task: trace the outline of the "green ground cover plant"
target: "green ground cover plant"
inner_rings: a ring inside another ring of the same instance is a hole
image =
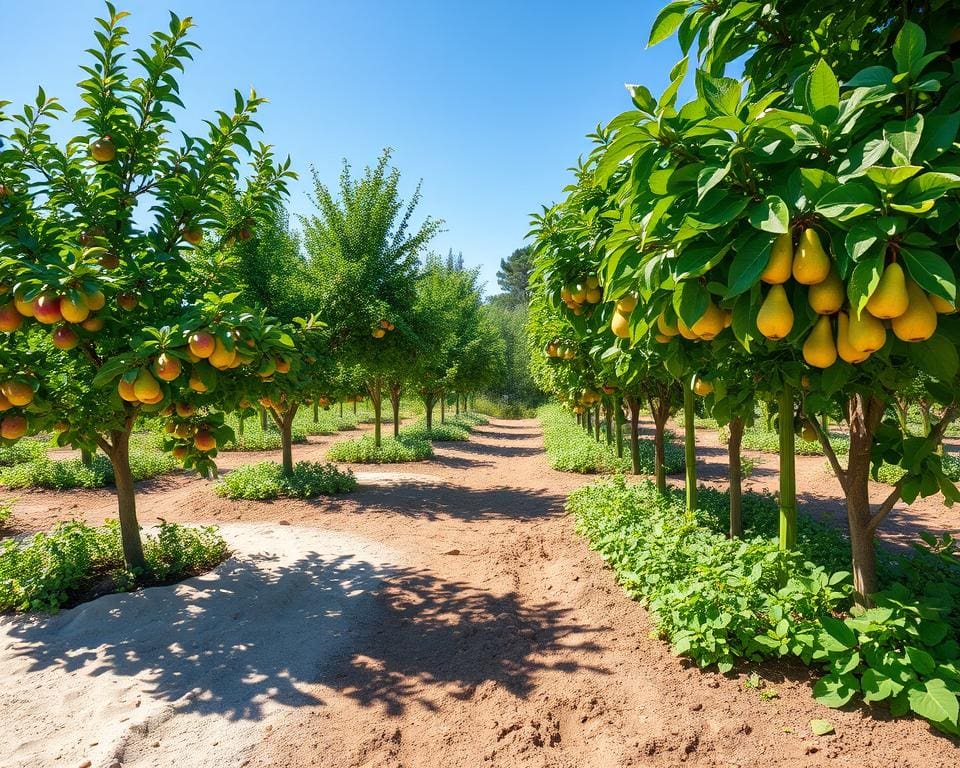
[[[114,481],[113,467],[107,457],[97,454],[88,465],[79,459],[50,459],[45,454],[39,458],[5,467],[0,467],[0,486],[14,489],[25,488],[42,488],[60,490],[79,488],[96,488],[112,485]],[[169,455],[154,451],[132,451],[130,457],[130,469],[133,480],[140,481],[173,471],[177,468],[177,462]]]
[[[357,483],[355,476],[350,470],[342,470],[330,463],[302,461],[295,464],[292,475],[285,476],[280,463],[267,461],[240,467],[223,476],[214,488],[219,496],[234,499],[257,500],[269,500],[283,497],[310,498],[317,496],[347,493],[356,489]]]
[[[433,456],[433,449],[428,441],[409,437],[383,438],[381,446],[377,447],[372,435],[364,435],[358,438],[334,443],[327,452],[327,458],[332,461],[349,463],[378,464],[387,464],[420,461]]]

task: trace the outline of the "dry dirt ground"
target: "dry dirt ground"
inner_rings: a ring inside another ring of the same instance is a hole
[[[335,768],[617,767],[622,766],[770,766],[943,767],[960,765],[960,743],[936,734],[919,719],[887,720],[882,712],[855,706],[839,711],[823,709],[811,699],[809,672],[796,664],[744,666],[728,676],[697,670],[652,636],[648,614],[623,594],[602,562],[572,531],[562,505],[567,492],[591,479],[554,472],[546,465],[539,426],[533,421],[493,421],[468,443],[441,445],[432,461],[392,468],[357,468],[363,487],[343,498],[265,503],[219,500],[206,482],[179,475],[142,484],[139,511],[145,525],[160,517],[174,521],[271,524],[323,529],[330,536],[355,536],[389,549],[393,558],[352,566],[349,557],[326,570],[322,559],[312,564],[310,589],[323,589],[338,597],[340,625],[334,634],[350,638],[330,653],[320,652],[330,640],[329,615],[306,614],[291,603],[286,621],[271,605],[270,621],[278,622],[277,654],[260,654],[256,669],[228,664],[217,675],[251,679],[249,707],[231,703],[229,723],[242,725],[252,750],[241,762],[221,761],[210,745],[230,739],[229,727],[189,732],[200,743],[168,764],[159,742],[152,760],[148,741],[124,765],[328,767]],[[99,491],[64,494],[25,493],[15,508],[14,530],[41,529],[70,516],[99,521],[113,513],[111,494]],[[820,458],[800,461],[798,484],[804,493],[816,489],[819,510],[831,506],[829,477]],[[705,434],[702,473],[708,483],[720,478],[723,450]],[[271,690],[255,683],[262,680],[295,680],[298,693],[261,707]],[[813,737],[809,725],[811,718],[830,718],[837,731],[833,736]],[[297,458],[321,458],[329,437],[296,449]],[[116,676],[150,663],[163,675],[163,660],[128,661],[110,670]],[[765,698],[743,682],[755,670],[777,697]],[[205,712],[203,691],[182,704],[185,718]],[[935,511],[923,520],[956,529],[954,515]],[[766,459],[750,482],[755,487],[770,482]],[[225,454],[224,469],[253,458]],[[69,754],[53,765],[80,765],[81,755]],[[43,655],[43,638],[35,636],[35,645],[21,653]],[[888,527],[896,544],[898,522],[910,516],[898,513]],[[340,614],[354,597],[364,608]],[[269,586],[257,598],[270,600]]]

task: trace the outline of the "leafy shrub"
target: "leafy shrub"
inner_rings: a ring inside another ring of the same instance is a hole
[[[577,425],[568,413],[556,406],[544,406],[539,412],[544,431],[544,444],[550,466],[558,471],[586,473],[628,472],[632,470],[628,439],[625,445],[624,458],[618,458],[614,447],[603,442],[598,442]],[[668,434],[665,445],[665,467],[668,474],[682,471],[684,464],[683,448],[672,442]],[[640,471],[651,475],[655,470],[653,440],[641,439],[639,443]]]
[[[41,441],[24,439],[8,445],[0,445],[0,466],[11,466],[37,460],[46,455],[46,447]]]
[[[489,425],[490,421],[486,415],[470,412],[468,413],[462,413],[454,415],[451,419],[447,419],[454,423],[460,425],[469,430],[477,426],[484,426]]]
[[[469,429],[452,422],[433,424],[431,430],[427,430],[425,422],[417,422],[417,423],[404,427],[400,431],[401,438],[413,439],[430,442],[438,442],[461,441],[469,440]]]
[[[768,430],[758,425],[743,430],[742,449],[775,454],[779,454],[779,436],[777,432]],[[796,455],[810,456],[825,455],[819,441],[807,441],[796,435],[795,440],[795,451]],[[847,454],[849,449],[849,438],[842,435],[830,435],[830,445],[838,456]],[[727,444],[729,440],[729,432],[725,427],[721,427],[718,432],[718,439],[721,444]]]
[[[293,473],[289,478],[283,475],[282,464],[268,461],[240,467],[226,474],[215,487],[216,494],[233,499],[262,500],[284,497],[309,498],[319,495],[345,493],[355,490],[358,481],[350,470],[342,471],[332,464],[302,461],[295,464]]]
[[[860,692],[867,703],[889,699],[894,715],[912,710],[947,732],[957,733],[957,694],[960,690],[960,647],[955,639],[960,625],[960,564],[953,539],[931,540],[912,557],[879,552],[879,572],[884,592],[874,596],[875,609],[851,609],[849,575],[845,571],[850,548],[840,531],[801,515],[798,519],[798,550],[789,554],[778,551],[776,501],[772,496],[747,493],[743,496],[744,539],[730,541],[724,535],[728,520],[728,494],[700,488],[699,509],[693,519],[685,517],[682,492],[671,490],[661,497],[650,482],[627,486],[621,477],[576,490],[567,502],[578,529],[613,568],[623,588],[650,608],[659,631],[670,641],[676,652],[687,655],[703,666],[715,663],[722,672],[730,669],[735,660],[795,656],[807,663],[826,667],[826,676],[816,684],[814,695],[828,706],[842,706]]]
[[[4,526],[10,518],[12,514],[14,502],[17,500],[13,499],[7,499],[5,500],[0,500],[0,529]]]
[[[113,484],[114,476],[112,465],[106,456],[98,453],[88,466],[79,459],[51,459],[46,457],[0,469],[0,484],[9,488],[43,488],[61,490],[76,488],[97,488]],[[131,452],[130,459],[131,472],[135,481],[147,479],[172,471],[177,467],[176,461],[166,453],[152,452]]]
[[[333,461],[352,463],[397,463],[418,461],[433,457],[433,451],[430,443],[424,440],[402,436],[398,438],[387,437],[383,438],[381,448],[376,448],[373,435],[364,435],[355,439],[334,443],[327,452],[327,458]]]
[[[222,450],[229,451],[260,451],[277,450],[281,448],[282,441],[279,429],[272,419],[268,420],[266,429],[262,429],[259,417],[245,418],[242,435],[239,429],[239,420],[234,416],[227,418],[227,423],[233,428],[236,438],[235,442],[222,446]],[[303,424],[295,422],[292,426],[291,435],[293,444],[301,444],[307,442],[307,432]]]
[[[93,527],[81,522],[60,523],[51,533],[40,533],[23,543],[10,538],[0,543],[0,611],[53,610],[91,595],[93,587],[101,587],[105,577],[111,577],[114,591],[123,591],[136,585],[147,586],[188,577],[208,570],[224,560],[228,552],[225,542],[213,527],[191,528],[162,522],[156,535],[145,535],[143,540],[148,572],[140,575],[125,570],[118,522],[112,521],[101,527]]]
[[[472,403],[474,410],[502,419],[528,419],[537,417],[537,405],[504,398],[493,399],[483,396],[477,396]]]
[[[312,406],[304,406],[299,410],[294,419],[293,426],[295,430],[301,430],[307,435],[331,435],[340,431],[356,429],[359,417],[354,416],[349,410],[345,410],[343,417],[339,416],[339,406],[332,406],[328,409],[319,409],[317,416],[317,421],[314,421]]]

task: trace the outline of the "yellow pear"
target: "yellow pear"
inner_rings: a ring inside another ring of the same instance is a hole
[[[811,307],[819,314],[832,314],[838,311],[843,305],[846,294],[844,283],[835,269],[831,268],[827,278],[821,282],[811,286],[808,293],[808,300]]]
[[[766,337],[773,340],[779,340],[785,338],[791,331],[794,321],[794,314],[787,297],[785,290],[782,285],[776,284],[771,287],[759,311],[756,322],[758,330]]]
[[[660,343],[664,344],[669,343],[672,339],[672,337],[658,332],[655,336],[655,340]]]
[[[611,322],[611,330],[618,338],[630,338],[629,321],[629,315],[625,314],[618,310],[613,313],[613,316]]]
[[[714,392],[714,387],[712,382],[703,379],[698,376],[694,381],[693,388],[694,393],[701,397],[706,396]]]
[[[731,327],[733,320],[733,315],[732,311],[728,309],[729,310],[724,310],[724,328],[728,328]]]
[[[770,284],[783,284],[790,278],[794,257],[794,251],[791,233],[785,233],[778,236],[773,243],[769,260],[766,267],[759,278],[764,282]]]
[[[657,327],[661,335],[669,337],[675,336],[680,332],[676,325],[671,326],[666,320],[662,312],[657,319]]]
[[[818,234],[814,229],[808,228],[803,231],[793,260],[792,271],[794,279],[801,284],[812,285],[819,283],[826,279],[830,270],[830,260],[823,248]]]
[[[907,309],[910,300],[907,293],[906,278],[903,268],[897,262],[891,262],[884,270],[875,291],[870,296],[866,306],[867,310],[875,317],[881,319],[891,319],[902,315]]]
[[[935,294],[929,294],[928,299],[938,314],[951,314],[957,311],[957,307],[954,303],[950,302]]]
[[[723,331],[725,316],[723,310],[719,309],[712,301],[709,301],[707,309],[704,313],[694,324],[690,329],[697,337],[706,340],[711,340]]]
[[[680,335],[687,340],[696,340],[700,337],[695,333],[684,322],[678,315],[677,324]]]
[[[886,340],[886,331],[881,321],[870,314],[867,310],[862,310],[859,319],[853,311],[849,316],[848,337],[851,346],[859,352],[872,353],[882,348]]]
[[[834,341],[830,319],[828,316],[821,316],[818,320],[804,343],[802,350],[804,359],[809,365],[819,368],[828,368],[837,360],[837,351]]]
[[[638,302],[637,295],[629,294],[618,300],[616,304],[618,310],[623,313],[629,315],[636,307]]]
[[[925,294],[915,282],[909,280],[906,287],[909,298],[909,306],[905,312],[892,320],[892,328],[896,336],[903,341],[912,342],[924,341],[930,338],[936,330],[937,324],[937,313]]]
[[[870,353],[861,351],[852,346],[849,339],[849,318],[846,312],[839,312],[838,317],[837,342],[837,351],[841,359],[849,363],[854,364],[862,362],[868,358]]]

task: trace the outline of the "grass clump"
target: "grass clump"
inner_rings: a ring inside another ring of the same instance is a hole
[[[240,467],[223,476],[214,489],[219,496],[233,499],[266,500],[284,497],[305,498],[351,492],[357,488],[356,478],[350,470],[344,471],[329,463],[302,461],[294,465],[293,475],[284,476],[282,465],[269,461]]]
[[[398,438],[386,437],[382,439],[382,445],[377,448],[372,435],[364,435],[358,438],[334,443],[327,452],[327,458],[333,461],[352,463],[398,463],[420,461],[434,456],[430,441],[402,435]]]
[[[89,465],[78,459],[51,459],[45,456],[31,461],[0,468],[0,485],[10,488],[40,488],[60,490],[79,488],[100,488],[114,483],[114,473],[109,458],[97,453]],[[148,479],[177,469],[177,462],[168,454],[153,451],[131,452],[130,465],[134,481]]]
[[[124,564],[118,522],[112,521],[101,527],[93,527],[77,521],[59,524],[52,532],[37,534],[24,543],[11,539],[0,542],[0,612],[50,610],[112,592],[128,591],[136,587],[168,583],[205,572],[223,561],[229,552],[226,543],[214,527],[189,527],[163,522],[156,534],[143,535],[144,552],[147,563],[146,573],[132,573]]]
[[[624,457],[617,458],[615,447],[602,440],[597,441],[574,421],[569,413],[556,406],[544,406],[539,412],[544,431],[544,443],[549,463],[554,470],[587,474],[633,471],[629,450],[629,439],[624,440]],[[683,470],[684,464],[683,448],[672,441],[672,435],[666,435],[664,463],[666,471],[669,475]],[[655,469],[655,450],[653,440],[641,439],[638,444],[640,461],[640,473],[653,474]]]
[[[46,455],[47,446],[38,440],[22,439],[8,445],[0,445],[0,466],[6,467],[38,460]]]
[[[777,432],[765,429],[761,426],[755,425],[744,430],[742,442],[742,449],[775,454],[779,454],[779,436]],[[795,439],[795,454],[803,456],[820,456],[824,455],[823,449],[818,440],[808,441],[797,435]],[[831,434],[829,439],[831,447],[838,456],[845,455],[849,452],[849,438],[843,435]],[[718,439],[720,443],[726,445],[729,441],[729,433],[726,427],[721,427],[718,432]]]
[[[427,429],[425,421],[401,428],[400,433],[401,438],[432,442],[440,442],[463,441],[469,440],[471,430],[455,422],[439,423],[435,422],[430,430]]]

